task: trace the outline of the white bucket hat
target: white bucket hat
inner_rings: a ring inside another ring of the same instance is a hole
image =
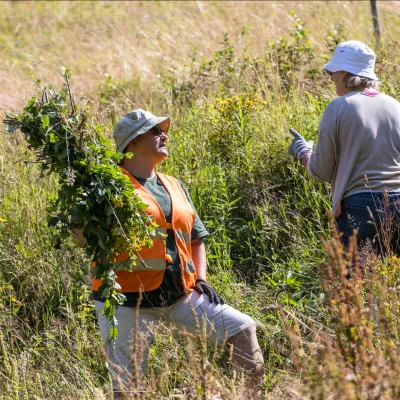
[[[338,44],[330,61],[322,67],[329,72],[346,71],[355,75],[368,78],[374,80],[378,80],[378,79],[374,71],[375,61],[375,52],[364,43],[354,40],[349,41]]]
[[[117,151],[122,152],[130,142],[132,140],[138,136],[145,133],[157,125],[167,133],[170,125],[170,117],[157,117],[150,112],[142,109],[136,109],[127,114],[119,121],[114,130],[113,136],[116,143]]]

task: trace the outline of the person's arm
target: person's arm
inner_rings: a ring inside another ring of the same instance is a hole
[[[197,277],[197,279],[206,280],[207,263],[206,256],[206,252],[204,242],[201,238],[195,240],[191,242],[192,253],[192,257],[196,271]]]
[[[178,181],[182,188],[195,213],[195,219],[191,234],[192,238],[191,245],[192,257],[197,277],[195,285],[193,289],[201,295],[205,294],[209,299],[210,303],[220,304],[224,304],[224,300],[206,280],[207,266],[206,250],[205,247],[204,240],[209,234],[198,216],[189,194],[184,187],[181,182]]]
[[[85,247],[86,241],[83,234],[83,228],[79,228],[81,229],[76,229],[72,230],[71,235],[73,240],[77,243],[78,247],[82,247],[81,248]]]
[[[311,156],[311,153],[306,153],[301,160],[301,163],[303,167],[307,169],[307,166]]]
[[[197,276],[196,283],[194,289],[197,292],[201,295],[205,294],[209,299],[210,303],[220,304],[224,304],[224,300],[206,280],[207,263],[206,256],[206,252],[204,242],[201,238],[192,241],[191,245],[192,251],[192,258],[194,263]]]
[[[308,175],[319,182],[331,182],[336,165],[338,161],[338,146],[339,146],[337,134],[336,108],[334,104],[330,103],[324,111],[318,130],[318,140],[314,151],[305,155],[301,160],[302,165],[306,167]]]

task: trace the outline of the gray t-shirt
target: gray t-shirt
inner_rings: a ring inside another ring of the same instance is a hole
[[[337,213],[341,200],[353,194],[364,192],[400,192],[400,103],[393,98],[382,93],[375,94],[371,93],[352,92],[330,102],[324,112],[318,130],[318,141],[315,149],[312,153],[307,168],[308,174],[317,181],[330,183],[333,206],[333,212]]]

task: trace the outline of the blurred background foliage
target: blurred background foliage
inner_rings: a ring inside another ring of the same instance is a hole
[[[168,147],[171,155],[161,166],[161,171],[178,177],[188,188],[198,212],[211,234],[207,242],[210,281],[228,302],[259,321],[259,340],[266,359],[268,394],[274,399],[298,399],[312,387],[292,365],[293,343],[287,333],[287,315],[302,315],[304,325],[311,318],[326,327],[331,319],[321,287],[320,267],[329,261],[320,239],[330,237],[327,213],[330,207],[329,187],[311,181],[300,166],[286,154],[289,141],[288,128],[292,127],[316,142],[318,125],[325,106],[335,97],[332,84],[320,68],[340,41],[357,38],[374,46],[369,2],[340,1],[270,2],[5,2],[0,4],[0,20],[4,29],[0,35],[0,50],[2,54],[0,107],[4,110],[17,110],[40,87],[50,84],[62,85],[62,73],[69,68],[76,98],[85,106],[94,124],[100,124],[110,139],[113,127],[121,116],[137,107],[148,108],[154,113],[171,115],[172,123]],[[83,253],[71,241],[57,249],[53,232],[47,227],[45,211],[47,196],[56,192],[58,182],[53,176],[42,178],[22,138],[1,134],[0,139],[0,372],[0,399],[34,399],[106,398],[108,379],[89,288],[89,264]],[[191,360],[169,328],[161,327],[151,354],[148,394],[140,394],[144,398],[202,398],[198,386],[204,371],[199,367],[205,355],[195,345]],[[400,32],[400,6],[395,2],[379,2],[384,31],[382,51],[378,54],[377,69],[385,93],[398,98],[400,46],[396,40]],[[225,398],[238,399],[245,395],[245,385],[231,370],[228,353],[221,350],[212,360],[213,368],[207,380],[207,393],[219,392]],[[311,334],[300,324],[306,336]]]

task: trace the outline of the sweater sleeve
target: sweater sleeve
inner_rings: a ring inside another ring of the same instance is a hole
[[[338,157],[337,125],[335,108],[332,102],[325,108],[318,130],[318,140],[315,149],[311,154],[307,167],[307,172],[314,180],[321,182],[331,182],[335,170]]]

